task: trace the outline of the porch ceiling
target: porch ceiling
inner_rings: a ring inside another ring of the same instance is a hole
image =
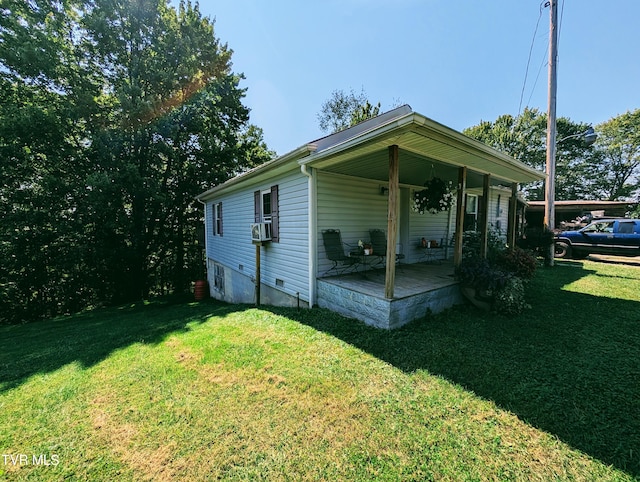
[[[544,175],[504,154],[420,115],[413,113],[399,121],[379,128],[312,154],[300,162],[319,169],[337,173],[375,179],[383,182],[388,180],[388,146],[399,145],[399,183],[420,186],[432,175],[456,182],[459,167],[464,166],[468,167],[467,186],[472,187],[482,186],[483,174],[492,174],[492,185],[530,182],[542,179]]]

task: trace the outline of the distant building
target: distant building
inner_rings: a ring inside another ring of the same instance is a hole
[[[560,228],[560,223],[572,221],[582,216],[589,215],[592,217],[624,217],[637,206],[637,203],[625,201],[608,201],[586,200],[572,200],[568,201],[554,201],[556,228]],[[529,201],[525,216],[528,228],[542,227],[544,219],[545,201]]]

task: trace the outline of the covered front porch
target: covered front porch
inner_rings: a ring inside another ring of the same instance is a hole
[[[444,261],[437,264],[423,262],[403,265],[396,270],[393,299],[385,296],[385,269],[370,270],[365,272],[358,272],[317,279],[318,306],[333,310],[349,317],[358,319],[370,325],[386,329],[392,329],[401,326],[411,320],[419,319],[430,313],[437,313],[456,304],[462,303],[462,299],[457,282],[454,278],[454,266],[452,261]]]
[[[310,204],[310,278],[312,302],[383,328],[395,328],[425,315],[428,311],[437,312],[462,301],[453,270],[462,260],[463,234],[472,216],[474,229],[480,233],[480,254],[487,255],[489,226],[501,229],[509,246],[515,246],[518,221],[518,183],[542,180],[543,174],[481,143],[412,111],[407,105],[309,144],[310,154],[298,161],[309,180]],[[346,255],[351,255],[353,248],[364,242],[376,230],[385,231],[386,249],[373,253],[384,257],[385,267],[364,277],[358,275],[327,277],[331,270],[330,250],[324,246],[322,232],[340,232]],[[450,185],[455,193],[454,202],[432,213],[414,209],[413,202],[428,180],[435,178]],[[444,263],[438,265],[420,263],[419,243],[428,241],[447,246]],[[395,263],[398,253],[404,261],[400,270]]]

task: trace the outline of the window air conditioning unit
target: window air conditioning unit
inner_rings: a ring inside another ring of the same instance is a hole
[[[251,232],[252,242],[256,242],[271,241],[271,223],[256,223],[251,225]]]

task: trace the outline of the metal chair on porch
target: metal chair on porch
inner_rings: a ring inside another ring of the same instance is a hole
[[[358,257],[351,257],[345,254],[340,230],[336,229],[327,229],[322,231],[323,242],[327,258],[333,263],[332,267],[325,273],[325,276],[334,271],[336,275],[345,273],[351,269],[355,269],[360,261]]]
[[[378,229],[371,229],[369,233],[374,256],[378,256],[380,258],[378,264],[383,264],[385,261],[387,249],[387,243],[386,234],[384,230]],[[395,261],[396,265],[400,266],[400,260],[404,259],[405,255],[402,253],[395,253]]]

